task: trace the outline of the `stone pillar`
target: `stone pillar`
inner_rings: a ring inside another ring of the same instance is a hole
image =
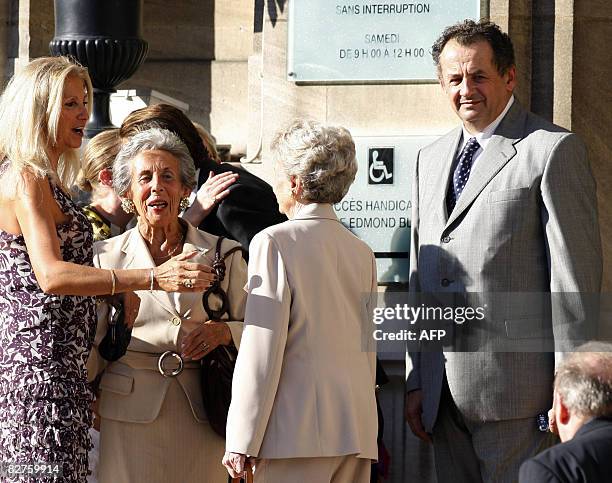
[[[256,51],[249,59],[249,103],[252,113],[249,117],[252,122],[249,126],[246,159],[257,164],[246,164],[245,168],[263,178],[269,180],[271,175],[271,166],[269,162],[269,146],[273,135],[278,129],[297,117],[307,117],[321,120],[326,118],[326,88],[322,86],[297,86],[286,78],[287,13],[288,9],[287,1],[255,2],[255,19],[256,31],[254,45]]]
[[[18,36],[19,40],[18,49],[18,56],[15,60],[15,70],[17,70],[34,58],[50,55],[48,46],[50,41],[53,37],[54,29],[54,13],[53,0],[20,0],[18,7]]]
[[[11,42],[10,33],[11,14],[10,7],[11,9],[10,0],[0,0],[0,86],[4,86],[11,74],[8,68],[8,60],[10,53]]]
[[[612,293],[612,92],[610,88],[612,75],[612,64],[610,60],[609,40],[612,39],[612,4],[607,0],[591,0],[587,2],[574,2],[574,9],[572,42],[573,48],[571,59],[567,59],[559,69],[564,70],[571,68],[570,84],[567,93],[557,89],[559,97],[565,97],[571,105],[571,129],[580,135],[587,145],[589,149],[591,163],[597,183],[599,206],[599,215],[604,255],[604,278],[603,291]],[[609,313],[607,323],[612,326],[612,313]]]
[[[188,115],[209,128],[210,102],[210,64],[214,56],[214,1],[195,1],[187,0],[176,3],[145,0],[143,7],[143,38],[150,44],[147,58],[133,77],[118,86],[119,89],[150,88],[188,104],[190,108]]]
[[[553,82],[554,90],[553,113],[553,122],[570,130],[572,129],[572,106],[573,102],[572,91],[573,64],[575,53],[573,45],[574,25],[574,0],[555,0],[554,45],[554,73]]]
[[[253,13],[252,1],[244,0],[183,0],[179,2],[161,2],[153,0],[144,0],[144,27],[143,38],[149,42],[149,51],[147,59],[136,74],[119,88],[151,88],[190,105],[188,116],[210,130],[220,144],[230,144],[233,154],[243,156],[245,152],[249,117],[248,112],[247,87],[248,83],[247,60],[251,52]]]
[[[210,128],[220,144],[231,144],[231,151],[233,156],[244,156],[246,153],[249,116],[248,83],[248,59],[252,51],[253,19],[253,8],[251,0],[219,0],[215,2],[214,23],[214,59],[211,63],[211,95]]]
[[[555,29],[555,0],[534,0],[531,20],[532,30],[532,56],[531,65],[532,69],[531,90],[531,111],[549,120],[553,120],[554,86],[554,64],[555,60],[554,51],[554,42],[550,41],[554,39]]]
[[[598,186],[598,207],[604,258],[603,291],[612,292],[612,165],[610,161],[612,157],[612,99],[609,87],[612,70],[609,60],[609,53],[604,40],[612,38],[612,4],[604,0],[596,0],[589,2],[576,2],[572,0],[533,0],[536,17],[533,22],[539,21],[551,25],[543,30],[542,37],[534,40],[533,51],[544,50],[543,55],[537,58],[538,77],[534,79],[534,102],[537,112],[555,123],[580,135],[588,147],[592,170]],[[539,103],[536,94],[546,98],[551,97],[550,107],[547,100]],[[546,36],[547,31],[553,35]]]
[[[531,30],[532,0],[490,0],[489,3],[490,20],[498,24],[504,32],[508,32],[513,42],[517,67],[517,86],[515,90],[515,94],[525,108],[529,109],[530,105],[531,91],[531,60],[532,34]]]

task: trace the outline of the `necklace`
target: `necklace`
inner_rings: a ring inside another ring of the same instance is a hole
[[[181,238],[177,244],[175,245],[173,249],[169,251],[166,255],[158,256],[153,256],[151,257],[155,260],[159,260],[163,259],[170,258],[176,254],[180,247],[181,249],[186,239],[186,230],[183,230],[183,232]]]

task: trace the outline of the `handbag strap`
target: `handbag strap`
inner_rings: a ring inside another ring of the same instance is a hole
[[[227,313],[229,316],[229,300],[227,294],[220,285],[224,279],[226,270],[225,260],[235,252],[241,250],[244,255],[245,250],[241,246],[235,247],[229,250],[223,255],[221,253],[221,246],[225,237],[220,236],[217,241],[215,251],[215,256],[212,267],[217,277],[216,281],[204,292],[203,299],[203,306],[210,320],[219,320]],[[221,306],[218,310],[212,309],[209,303],[209,299],[212,294],[219,296],[221,300]]]
[[[231,479],[231,483],[253,483],[254,479],[253,473],[250,464],[246,466],[245,472],[245,476],[243,477],[233,478]]]

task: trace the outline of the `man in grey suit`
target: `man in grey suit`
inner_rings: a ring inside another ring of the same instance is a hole
[[[433,352],[421,350],[407,354],[406,418],[415,436],[433,442],[438,483],[516,482],[520,463],[552,443],[551,434],[538,430],[538,416],[551,408],[551,391],[555,366],[554,351],[570,350],[585,338],[580,335],[594,309],[590,302],[600,290],[602,263],[595,188],[584,145],[577,136],[524,110],[512,93],[516,84],[514,53],[510,38],[493,23],[466,21],[447,28],[432,48],[441,86],[463,124],[418,153],[413,192],[410,291],[441,295],[468,294],[481,302],[486,314],[484,320],[455,327],[456,351]]]

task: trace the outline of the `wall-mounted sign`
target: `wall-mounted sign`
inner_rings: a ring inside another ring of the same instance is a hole
[[[290,0],[289,6],[288,41],[287,57],[288,61],[288,79],[298,82],[369,82],[392,81],[432,81],[437,78],[430,53],[432,44],[445,27],[467,18],[478,19],[481,15],[481,3],[486,0],[442,0],[418,2],[401,2],[389,0]]]
[[[368,184],[372,184],[376,185],[383,184],[394,184],[394,147],[373,147],[368,149]]]
[[[344,199],[334,207],[341,222],[357,236],[366,242],[376,254],[377,261],[378,279],[380,283],[407,282],[409,273],[409,258],[412,173],[418,150],[436,140],[438,136],[406,136],[402,137],[354,137],[358,167],[358,171],[354,182]]]

